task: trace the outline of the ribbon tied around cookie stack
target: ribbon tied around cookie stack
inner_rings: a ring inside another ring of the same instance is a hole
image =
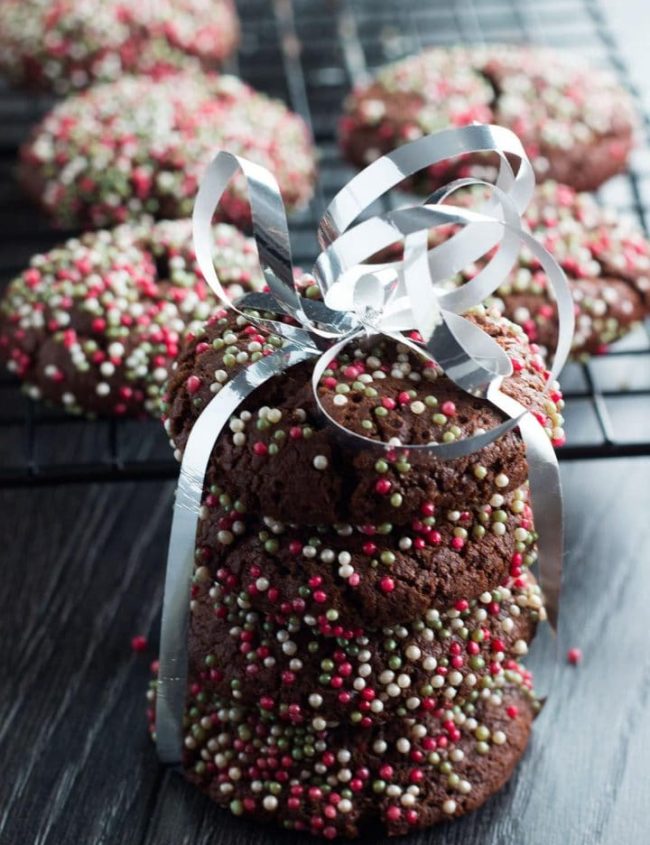
[[[537,525],[540,580],[551,625],[556,627],[562,563],[562,504],[557,457],[541,424],[517,401],[500,390],[503,378],[512,373],[511,361],[497,342],[461,315],[493,294],[514,266],[522,246],[530,251],[546,274],[557,305],[560,331],[546,388],[552,384],[569,354],[574,325],[572,297],[564,273],[549,252],[526,230],[522,218],[534,191],[533,169],[517,136],[503,127],[476,124],[423,137],[373,161],[335,196],[318,226],[320,253],[310,274],[322,293],[322,302],[303,297],[292,262],[286,214],[277,182],[267,169],[225,151],[218,152],[203,177],[194,205],[193,232],[196,257],[203,275],[220,301],[253,323],[282,337],[283,347],[237,373],[204,408],[190,432],[182,459],[169,546],[162,621],[156,718],[157,747],[161,761],[180,763],[187,674],[187,631],[197,523],[208,462],[217,438],[241,403],[259,386],[302,361],[314,360],[312,383],[316,404],[336,434],[357,449],[383,451],[396,448],[448,460],[474,453],[517,426],[526,447],[531,497]],[[502,412],[505,421],[490,430],[448,443],[413,444],[379,441],[345,429],[325,411],[317,392],[322,373],[350,342],[372,335],[388,336],[437,366],[462,390],[486,400]],[[227,186],[235,175],[245,181],[250,202],[253,234],[269,292],[249,294],[230,304],[213,265],[212,219]],[[447,159],[476,151],[496,154],[500,165],[495,183],[472,178],[455,180],[423,201],[363,219],[378,200],[413,174]],[[479,186],[487,197],[478,211],[444,203],[455,191]],[[444,284],[459,271],[487,253],[491,257],[468,283],[454,289]],[[404,256],[398,261],[375,263],[371,258],[401,241]],[[455,227],[452,236],[429,249],[429,233],[438,226]]]

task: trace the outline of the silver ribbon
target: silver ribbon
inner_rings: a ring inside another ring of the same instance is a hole
[[[287,222],[279,188],[271,172],[247,160],[223,151],[216,154],[199,187],[193,214],[194,247],[201,271],[218,298],[259,327],[281,335],[285,344],[279,351],[245,368],[208,403],[194,424],[185,447],[176,497],[168,556],[163,608],[156,722],[158,754],[165,763],[180,763],[187,676],[187,633],[197,522],[209,458],[218,436],[240,404],[255,388],[299,362],[314,359],[312,385],[317,406],[332,427],[357,448],[384,451],[389,445],[349,431],[329,415],[317,395],[320,378],[332,360],[354,339],[380,334],[395,339],[425,359],[434,360],[461,389],[486,400],[502,412],[506,420],[489,431],[452,443],[400,444],[400,448],[447,460],[469,455],[518,426],[526,448],[532,499],[539,536],[540,578],[551,624],[556,625],[562,562],[562,506],[557,459],[543,428],[519,402],[501,391],[502,380],[513,372],[508,355],[493,339],[460,314],[488,298],[514,266],[523,243],[543,267],[558,304],[559,337],[547,386],[556,378],[569,353],[573,331],[573,305],[567,282],[555,259],[522,227],[522,216],[533,194],[533,169],[516,135],[499,126],[473,125],[421,138],[377,160],[355,177],[334,197],[320,224],[318,234],[322,250],[311,272],[324,296],[321,303],[302,297],[295,283]],[[237,304],[230,304],[214,267],[211,220],[230,179],[240,171],[248,186],[254,237],[269,293],[245,295]],[[480,151],[496,152],[500,163],[496,184],[470,179],[456,180],[423,202],[357,222],[374,202],[409,176],[449,157]],[[456,190],[478,184],[487,187],[489,197],[478,212],[442,204]],[[447,290],[440,283],[493,248],[495,253],[474,278],[459,289]],[[381,264],[367,263],[371,257],[400,240],[404,245],[403,260]],[[430,229],[451,224],[460,229],[442,244],[428,249]],[[291,317],[293,324],[249,314],[251,308]],[[417,328],[423,343],[416,343],[402,333]]]

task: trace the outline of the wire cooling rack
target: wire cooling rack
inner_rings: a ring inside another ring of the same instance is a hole
[[[244,33],[240,50],[228,68],[256,87],[287,101],[310,124],[320,152],[320,183],[310,207],[290,220],[295,262],[308,268],[317,254],[316,225],[328,201],[353,174],[338,155],[335,132],[342,101],[351,86],[380,65],[431,45],[501,41],[526,41],[577,49],[596,63],[611,67],[637,96],[644,119],[644,140],[648,137],[648,114],[629,80],[625,63],[596,0],[412,0],[239,0]],[[0,485],[12,485],[145,478],[173,478],[178,470],[161,427],[156,421],[79,420],[26,398],[13,377],[0,375]],[[650,340],[642,328],[618,344],[614,350],[585,364],[569,364],[561,378],[567,402],[566,422],[569,444],[559,451],[562,460],[650,454]],[[52,101],[0,89],[0,229],[4,234],[0,248],[0,282],[4,284],[24,267],[32,254],[50,248],[71,233],[54,232],[21,196],[13,178],[17,146]],[[642,148],[636,153],[629,173],[611,180],[600,192],[601,200],[634,217],[645,229],[650,218],[650,150]]]

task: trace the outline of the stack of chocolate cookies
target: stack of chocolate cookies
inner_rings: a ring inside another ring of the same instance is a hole
[[[244,401],[217,440],[206,477],[198,528],[191,605],[184,769],[188,778],[233,813],[329,837],[385,832],[396,835],[459,816],[479,806],[508,780],[527,743],[538,705],[530,673],[519,662],[545,613],[541,592],[529,568],[536,558],[536,536],[528,497],[526,451],[516,430],[467,457],[445,462],[407,449],[402,444],[450,442],[493,427],[502,420],[491,405],[458,389],[436,366],[386,337],[373,337],[350,344],[322,375],[317,393],[326,411],[347,429],[377,440],[377,448],[355,448],[353,439],[339,436],[319,411],[311,384],[312,363],[299,364],[265,384]],[[239,371],[282,346],[283,341],[241,316],[223,309],[186,342],[169,385],[166,424],[179,458],[199,412]],[[502,389],[530,409],[555,443],[562,442],[562,396],[524,332],[497,313],[479,308],[468,317],[498,342],[512,360],[513,372]]]

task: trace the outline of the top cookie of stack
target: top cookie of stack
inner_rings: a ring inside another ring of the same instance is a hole
[[[390,340],[377,338],[346,350],[324,373],[317,392],[328,413],[347,429],[394,446],[385,452],[352,448],[335,436],[319,412],[312,393],[309,364],[297,366],[257,390],[242,404],[215,446],[213,468],[217,483],[251,510],[284,521],[305,524],[409,522],[426,502],[445,507],[452,503],[487,502],[495,489],[505,494],[519,488],[527,479],[525,451],[518,433],[511,432],[472,455],[447,462],[401,449],[401,445],[453,441],[496,426],[503,418],[491,405],[460,390],[437,368]],[[283,345],[280,338],[267,335],[242,318],[223,311],[207,323],[205,330],[182,351],[169,386],[168,431],[177,448],[182,450],[195,420],[206,403],[238,372],[249,363]],[[503,390],[534,412],[557,446],[563,442],[560,393],[555,386],[543,393],[548,374],[535,346],[529,344],[522,330],[505,319],[479,310],[471,318],[500,344],[512,360],[513,374],[503,382]]]

